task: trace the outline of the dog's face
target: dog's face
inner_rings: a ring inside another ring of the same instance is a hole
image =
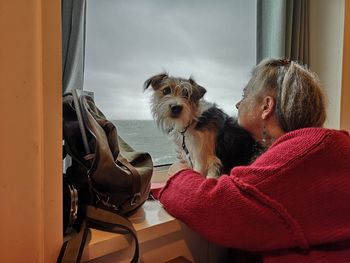
[[[204,88],[199,85],[192,79],[187,79],[170,77],[166,74],[159,74],[148,79],[144,84],[144,90],[151,86],[153,90],[151,105],[152,114],[158,125],[163,131],[167,133],[172,129],[183,130],[197,118],[199,113],[198,108],[199,102],[200,100],[206,92],[205,88]]]

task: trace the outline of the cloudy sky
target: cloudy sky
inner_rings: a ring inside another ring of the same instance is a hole
[[[87,4],[85,90],[94,91],[97,104],[109,119],[151,119],[149,104],[149,92],[143,92],[143,84],[145,80],[154,75],[165,71],[174,76],[192,77],[201,85],[207,89],[206,100],[215,102],[229,114],[236,114],[235,104],[241,97],[241,92],[249,77],[251,70],[255,63],[256,7],[256,0],[219,0],[215,1],[207,0],[88,0]]]

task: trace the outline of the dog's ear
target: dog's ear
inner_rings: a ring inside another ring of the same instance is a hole
[[[160,84],[164,79],[168,78],[168,75],[166,73],[162,73],[154,76],[145,81],[144,86],[143,84],[143,89],[145,90],[150,86],[152,86],[153,89],[156,90],[159,88]]]
[[[193,87],[193,91],[191,97],[195,100],[197,101],[203,97],[206,92],[206,89],[203,87],[199,85],[191,78],[189,80],[190,83]]]

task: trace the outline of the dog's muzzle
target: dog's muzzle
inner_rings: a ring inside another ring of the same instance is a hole
[[[171,105],[170,107],[171,113],[171,117],[175,117],[173,118],[179,117],[179,115],[180,115],[183,108],[183,106],[179,105]]]

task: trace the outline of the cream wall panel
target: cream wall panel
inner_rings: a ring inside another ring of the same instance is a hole
[[[344,18],[344,0],[310,0],[310,68],[317,73],[324,87],[327,98],[328,105],[327,112],[328,118],[326,122],[326,126],[332,128],[340,128],[340,110],[342,71],[343,40]]]
[[[62,240],[62,219],[61,205],[62,201],[61,186],[62,181],[61,156],[61,89],[60,6],[60,0],[25,0],[0,1],[0,29],[1,33],[0,66],[0,85],[1,89],[0,102],[1,122],[0,135],[1,141],[0,172],[0,204],[1,218],[0,231],[1,235],[0,252],[0,262],[55,262]]]

